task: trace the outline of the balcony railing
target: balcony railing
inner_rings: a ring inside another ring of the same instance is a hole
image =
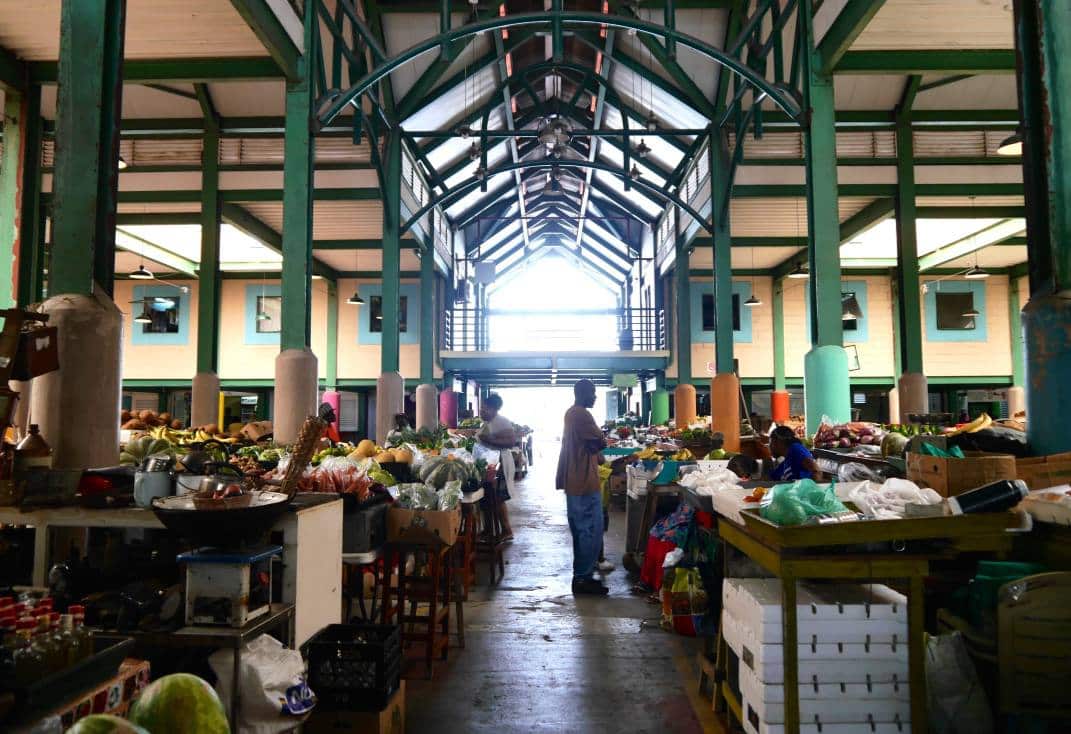
[[[661,309],[650,308],[563,310],[515,310],[456,307],[445,311],[441,330],[443,350],[459,352],[494,351],[601,351],[661,351],[667,349],[665,316]]]

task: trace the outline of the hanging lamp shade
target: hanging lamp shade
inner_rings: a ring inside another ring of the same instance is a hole
[[[355,289],[354,294],[345,302],[350,305],[363,305],[364,301],[359,294],[359,291]]]
[[[267,313],[263,311],[259,311],[256,315],[256,320],[261,322],[270,320],[271,318]]]
[[[863,318],[863,314],[858,300],[854,294],[852,294],[842,299],[842,320],[850,320]]]
[[[970,268],[965,272],[963,277],[970,280],[979,280],[988,278],[990,274],[985,270],[976,264]]]
[[[125,159],[120,155],[118,158],[117,165],[118,170],[123,170],[127,169],[129,165]]]
[[[1015,133],[1002,141],[998,147],[997,151],[998,155],[1005,156],[1021,156],[1023,151],[1023,141],[1020,133]]]
[[[129,274],[129,278],[137,280],[149,280],[154,279],[153,273],[145,268],[142,263],[137,269]]]
[[[803,268],[802,264],[797,263],[791,272],[788,273],[786,277],[790,279],[809,279],[809,272]]]
[[[962,315],[963,317],[968,318],[973,318],[977,317],[981,315],[979,311],[972,306],[966,311]]]
[[[753,294],[744,301],[743,305],[750,308],[756,307],[762,305],[762,301]]]
[[[152,316],[147,305],[144,305],[142,311],[139,315],[134,318],[134,323],[149,324],[153,322]]]

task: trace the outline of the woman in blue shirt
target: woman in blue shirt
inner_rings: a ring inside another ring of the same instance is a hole
[[[786,426],[779,426],[773,430],[770,436],[770,452],[775,457],[783,457],[783,461],[773,468],[770,473],[770,479],[782,482],[792,482],[803,479],[816,479],[821,472],[813,456],[797,437],[792,429]]]

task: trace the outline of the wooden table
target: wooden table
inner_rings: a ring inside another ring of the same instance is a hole
[[[717,528],[722,541],[738,549],[781,581],[784,660],[785,734],[796,734],[800,731],[798,678],[797,581],[809,579],[833,579],[866,582],[906,580],[908,601],[908,641],[911,724],[913,734],[926,734],[927,712],[924,661],[924,578],[930,574],[931,563],[950,560],[965,552],[1008,552],[1014,538],[1005,529],[1017,526],[1019,520],[1011,513],[903,520],[867,521],[817,526],[782,527],[762,519],[754,510],[744,510],[744,526],[719,515]],[[741,705],[727,681],[725,642],[720,642],[715,709],[725,705],[742,721]],[[911,543],[915,546],[902,553],[869,553],[865,544]]]
[[[296,606],[296,638],[298,646],[326,625],[339,622],[341,617],[342,541],[342,501],[337,494],[304,493],[296,496],[290,511],[280,517],[272,530],[282,534],[284,567],[282,601]],[[68,507],[22,511],[15,507],[0,507],[0,524],[32,526],[35,530],[34,543],[33,586],[47,587],[47,576],[51,563],[51,530],[55,528],[126,528],[163,529],[163,525],[151,510],[139,508],[95,509]]]

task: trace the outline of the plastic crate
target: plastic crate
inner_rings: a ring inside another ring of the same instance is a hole
[[[399,627],[392,625],[335,624],[324,628],[304,645],[308,661],[308,679],[310,688],[317,694],[318,705],[330,709],[338,709],[354,711],[371,711],[381,709],[399,686],[402,659]]]
[[[359,507],[355,502],[349,503],[346,499],[347,495],[343,495],[344,506],[343,525],[343,553],[365,553],[384,544],[387,538],[386,517],[389,504],[385,502],[367,507]]]

